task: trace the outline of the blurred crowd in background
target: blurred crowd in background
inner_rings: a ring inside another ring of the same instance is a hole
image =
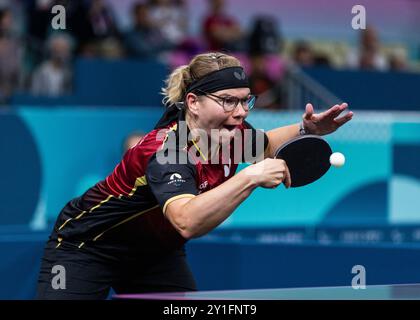
[[[236,55],[242,60],[250,76],[252,91],[259,96],[271,89],[275,94],[265,108],[282,108],[281,79],[285,69],[290,64],[306,67],[319,66],[330,68],[348,68],[385,71],[416,71],[416,61],[409,61],[403,49],[384,50],[377,30],[372,26],[359,32],[359,46],[352,48],[334,48],[330,50],[321,50],[309,39],[290,42],[282,34],[279,22],[275,15],[256,16],[252,24],[245,28],[231,15],[227,13],[225,0],[207,0],[207,15],[202,17],[200,31],[191,33],[188,15],[194,9],[182,0],[155,0],[132,2],[131,7],[131,27],[125,30],[118,27],[112,7],[103,0],[1,0],[0,5],[0,101],[5,104],[11,95],[18,90],[29,92],[35,95],[58,96],[72,93],[72,64],[76,58],[129,59],[157,60],[166,64],[171,68],[187,63],[192,56],[203,51],[225,51]],[[58,4],[66,7],[66,30],[53,30],[51,26],[52,15],[51,7]]]

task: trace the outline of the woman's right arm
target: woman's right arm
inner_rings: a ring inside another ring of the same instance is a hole
[[[198,237],[207,233],[216,227],[231,215],[238,205],[244,201],[252,192],[256,187],[275,188],[284,181],[285,187],[290,187],[291,181],[289,171],[285,162],[280,159],[266,159],[257,163],[247,167],[231,178],[217,187],[193,198],[182,198],[169,203],[164,213],[171,223],[184,238],[188,239]]]

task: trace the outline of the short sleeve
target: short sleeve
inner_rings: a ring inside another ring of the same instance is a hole
[[[263,130],[255,129],[251,124],[244,120],[244,130],[248,129],[244,136],[243,150],[242,157],[242,162],[250,162],[246,160],[249,157],[255,158],[259,161],[264,159],[264,152],[268,146],[269,140],[267,134]]]
[[[161,164],[156,157],[156,155],[153,155],[148,164],[146,171],[146,178],[152,192],[157,200],[163,211],[164,214],[168,205],[168,204],[175,200],[182,198],[191,198],[196,196],[198,192],[196,181],[196,170],[194,165],[190,163],[184,164]]]

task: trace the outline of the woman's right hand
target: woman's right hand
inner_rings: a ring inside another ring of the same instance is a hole
[[[244,169],[244,173],[248,175],[253,180],[256,185],[266,188],[274,188],[283,183],[287,189],[291,186],[291,178],[289,170],[285,161],[280,159],[267,158],[257,163],[250,165]]]

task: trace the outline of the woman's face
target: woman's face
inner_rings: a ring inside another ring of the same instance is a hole
[[[215,129],[219,131],[219,143],[227,143],[234,137],[236,127],[242,124],[249,113],[242,106],[240,101],[233,111],[225,111],[222,105],[223,101],[215,96],[223,98],[235,97],[241,100],[248,98],[250,94],[250,88],[236,88],[234,89],[226,89],[215,92],[210,95],[204,95],[200,96],[191,103],[188,101],[190,110],[193,114],[195,123],[197,127],[205,131],[210,137],[212,129]]]

